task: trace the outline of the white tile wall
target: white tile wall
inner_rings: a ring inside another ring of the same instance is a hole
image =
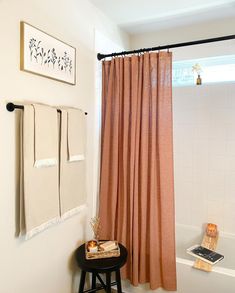
[[[204,223],[209,222],[217,223],[220,231],[235,234],[235,83],[223,83],[217,84],[178,88],[173,88],[173,116],[174,138],[174,162],[175,184],[176,216],[176,221],[181,224],[197,226],[201,228]]]

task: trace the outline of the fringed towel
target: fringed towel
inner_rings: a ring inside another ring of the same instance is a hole
[[[67,111],[68,115],[67,116],[67,132],[68,154],[68,159],[70,162],[84,160],[84,153],[85,149],[84,145],[85,141],[85,119],[84,112],[78,109],[69,108]]]
[[[37,119],[35,120],[34,109],[33,105],[25,105],[23,115],[22,126],[21,124],[23,134],[22,138],[21,167],[22,172],[21,177],[21,204],[20,202],[21,210],[21,234],[26,233],[26,238],[29,238],[53,224],[59,221],[59,187],[58,164],[44,168],[37,168],[34,166],[35,160],[35,129],[37,132],[38,126],[34,126],[36,120],[38,124],[39,122]],[[53,144],[57,146],[51,153],[47,153],[53,158],[58,158],[58,127],[57,112],[53,112],[56,118],[52,120],[57,124],[47,124],[47,128],[52,128],[56,133],[55,137],[56,141]],[[38,152],[37,154],[38,158],[43,159],[44,157],[44,148],[38,148]],[[40,132],[40,136],[36,135],[37,139],[45,137]],[[43,142],[47,145],[47,140]],[[52,139],[49,139],[51,144],[52,143]],[[41,142],[37,145],[41,146]]]
[[[57,113],[57,109],[44,105],[37,104],[33,104],[34,110],[34,137],[35,143],[34,147],[35,163],[36,168],[53,166],[58,164],[58,153],[54,151],[58,148],[58,132]]]
[[[74,145],[70,142],[76,142],[75,145],[80,147],[85,145],[85,122],[82,118],[82,124],[77,128],[78,125],[75,123],[71,123],[69,128],[68,125],[69,117],[71,110],[61,109],[61,117],[60,152],[60,202],[61,218],[64,219],[76,213],[82,209],[86,203],[86,195],[85,188],[86,184],[85,179],[85,162],[84,160],[69,162],[68,159],[69,146]],[[70,150],[70,154],[75,155],[81,154],[85,156],[83,148],[77,148],[82,151],[76,152],[71,146]],[[68,135],[68,127],[70,130],[70,135]],[[76,128],[72,130],[72,124]],[[84,112],[80,111],[83,115],[84,117]],[[78,110],[72,110],[74,111],[73,113]],[[77,141],[82,140],[79,142]]]

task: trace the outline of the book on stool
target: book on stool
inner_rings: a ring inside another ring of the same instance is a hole
[[[86,259],[88,260],[91,259],[99,259],[106,258],[119,257],[120,255],[120,249],[117,241],[99,241],[97,245],[97,250],[95,251],[90,251],[88,246],[89,242],[86,243],[85,248]]]

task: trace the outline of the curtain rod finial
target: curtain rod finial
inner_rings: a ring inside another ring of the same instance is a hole
[[[103,59],[105,56],[104,54],[98,53],[97,56],[97,58],[99,61]]]
[[[15,109],[15,105],[12,103],[7,103],[6,108],[9,112],[13,112]]]

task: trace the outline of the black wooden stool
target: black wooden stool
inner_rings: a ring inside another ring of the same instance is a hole
[[[78,293],[96,292],[104,288],[107,293],[111,293],[111,286],[117,285],[118,293],[122,293],[120,273],[120,268],[126,263],[127,257],[127,251],[125,247],[119,243],[120,251],[120,256],[111,258],[102,259],[86,260],[85,255],[85,243],[76,249],[75,255],[77,263],[81,270],[81,275],[79,289]],[[85,278],[87,272],[92,273],[92,288],[84,291]],[[116,281],[111,282],[111,273],[115,271],[116,277]],[[102,279],[99,274],[104,273],[106,274],[106,284]],[[96,284],[96,277],[100,281],[101,285],[97,287]]]

